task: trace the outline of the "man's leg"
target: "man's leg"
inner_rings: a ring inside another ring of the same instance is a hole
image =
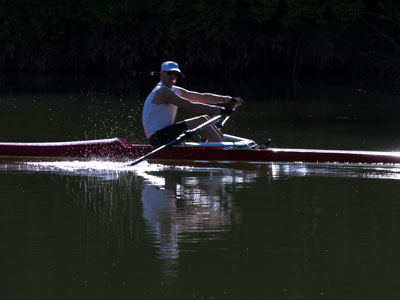
[[[211,124],[201,131],[201,134],[210,142],[220,142],[224,141],[223,135],[222,134],[220,130],[213,124]],[[189,129],[193,129],[207,121],[210,120],[210,117],[206,115],[201,115],[203,116],[195,117],[190,119],[186,119],[185,121],[188,128]]]

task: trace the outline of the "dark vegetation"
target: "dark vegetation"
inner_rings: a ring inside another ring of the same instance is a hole
[[[140,0],[0,0],[0,69],[2,73],[19,72],[102,72],[113,73],[146,72],[156,70],[164,59],[173,59],[179,61],[185,70],[201,70],[218,74],[260,74],[272,76],[278,73],[293,76],[317,76],[323,75],[346,76],[372,82],[400,83],[400,4],[390,0],[379,3],[375,1],[359,0],[200,0],[193,1],[177,0],[172,1]]]

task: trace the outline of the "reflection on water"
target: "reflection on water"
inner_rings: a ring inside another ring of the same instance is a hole
[[[97,226],[106,227],[108,239],[119,240],[120,246],[133,240],[140,240],[138,230],[141,226],[140,221],[143,217],[146,229],[144,234],[152,236],[158,248],[158,257],[162,261],[161,271],[165,280],[176,277],[177,267],[179,259],[179,243],[181,239],[191,243],[199,242],[203,239],[210,240],[224,238],[224,233],[228,232],[233,224],[240,224],[240,211],[232,202],[231,192],[247,182],[252,182],[256,177],[256,173],[240,170],[216,168],[194,168],[177,166],[173,167],[143,163],[134,168],[127,168],[125,164],[121,163],[90,161],[92,162],[73,161],[69,162],[31,162],[20,164],[1,166],[10,170],[17,170],[50,172],[66,175],[79,176],[79,181],[67,180],[66,188],[74,197],[74,205],[85,209],[87,213],[92,214],[92,225],[85,228],[95,231]],[[142,213],[138,208],[138,197],[141,201]],[[205,235],[196,235],[196,233],[208,233]]]
[[[105,161],[44,161],[22,162],[7,160],[0,160],[0,170],[7,171],[30,171],[53,172],[58,174],[75,175],[81,175],[104,180],[116,180],[123,174],[130,173],[144,178],[148,184],[159,186],[171,186],[165,177],[165,171],[179,171],[183,173],[187,172],[192,174],[196,172],[200,174],[204,173],[219,174],[210,177],[209,179],[203,179],[199,183],[195,176],[186,180],[187,185],[206,188],[209,193],[213,187],[230,184],[237,186],[256,179],[261,175],[268,176],[272,180],[287,177],[326,177],[337,178],[348,177],[376,179],[391,179],[396,180],[400,179],[400,165],[380,164],[362,164],[328,163],[323,164],[317,163],[245,163],[198,163],[194,166],[151,164],[144,162],[136,166],[132,167],[123,162]],[[197,194],[201,195],[201,189],[199,189]]]
[[[144,218],[150,229],[158,241],[160,258],[164,261],[163,268],[163,273],[169,277],[175,274],[179,260],[179,242],[199,243],[203,238],[209,241],[213,239],[223,239],[224,233],[230,231],[233,224],[240,224],[240,211],[232,201],[232,197],[228,189],[235,189],[233,182],[238,181],[243,182],[248,180],[245,173],[231,170],[227,171],[221,170],[206,170],[202,171],[192,170],[197,175],[166,172],[144,172],[140,174],[144,177],[144,184],[141,196]],[[204,237],[195,233],[207,233]]]
[[[6,200],[2,210],[13,214],[3,213],[0,221],[8,224],[17,237],[5,235],[5,254],[14,253],[0,274],[0,282],[15,288],[4,274],[12,273],[17,282],[42,273],[25,291],[17,295],[26,296],[34,290],[36,295],[42,295],[33,287],[42,281],[44,292],[56,290],[73,298],[86,299],[96,294],[101,299],[159,299],[167,295],[172,299],[204,298],[241,299],[289,299],[293,298],[314,299],[327,296],[337,299],[366,298],[368,292],[360,292],[364,285],[375,285],[382,295],[386,285],[371,275],[376,270],[389,286],[397,275],[399,242],[396,233],[399,227],[398,182],[400,169],[395,166],[329,164],[275,164],[231,166],[225,165],[196,167],[170,166],[143,163],[135,167],[128,167],[121,163],[92,161],[88,162],[9,162],[0,164],[0,173],[17,178],[37,178],[33,187],[23,189],[16,199],[13,195],[18,188],[18,181],[12,180],[8,182],[12,191],[2,190]],[[24,272],[13,269],[17,261],[33,265],[27,277]],[[20,224],[36,230],[26,233],[20,229]],[[17,223],[22,210],[29,216]],[[47,187],[39,189],[37,182]],[[12,289],[3,295],[13,295]],[[65,203],[60,200],[65,192]]]
[[[269,165],[269,171],[273,179],[281,179],[285,177],[310,177],[345,178],[355,178],[378,179],[387,179],[400,180],[400,165],[376,165],[354,164],[296,164],[274,163]]]

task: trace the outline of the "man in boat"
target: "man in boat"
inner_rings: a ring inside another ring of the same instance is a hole
[[[185,120],[175,123],[175,119],[178,107],[179,107],[195,112],[209,114],[223,114],[228,115],[232,113],[232,109],[228,107],[214,105],[222,103],[233,103],[237,106],[242,104],[243,100],[237,97],[225,96],[209,93],[201,93],[187,90],[181,87],[174,85],[179,77],[184,77],[177,63],[172,61],[167,61],[161,64],[160,81],[148,96],[145,102],[142,115],[142,121],[146,137],[153,146],[159,146],[165,144],[179,136],[183,132],[188,129],[192,129],[200,125],[211,118],[207,115],[203,115]],[[224,141],[224,137],[218,128],[213,124],[204,129],[201,133],[209,142],[219,142]]]

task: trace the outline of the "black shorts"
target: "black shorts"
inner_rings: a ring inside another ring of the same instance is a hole
[[[182,133],[186,130],[188,129],[185,121],[182,121],[175,124],[166,127],[160,130],[159,130],[152,135],[149,140],[150,144],[156,147],[158,147],[167,143],[176,138]]]

